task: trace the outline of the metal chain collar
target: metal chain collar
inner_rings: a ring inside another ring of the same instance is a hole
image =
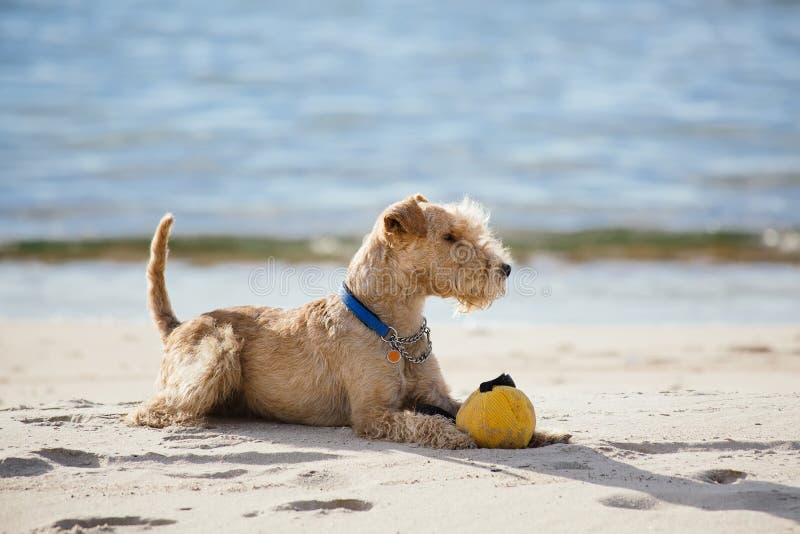
[[[413,335],[406,337],[400,337],[395,329],[390,326],[390,332],[387,337],[380,337],[384,342],[389,343],[392,348],[400,353],[409,362],[417,364],[422,363],[428,359],[432,352],[432,343],[430,337],[430,330],[427,324],[427,320],[423,316],[423,321],[419,330]],[[413,345],[425,336],[427,347],[420,356],[414,356],[403,346]]]

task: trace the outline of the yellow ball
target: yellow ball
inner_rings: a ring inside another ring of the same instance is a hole
[[[463,404],[456,416],[456,424],[458,428],[469,433],[481,448],[523,448],[527,446],[533,435],[536,423],[536,418],[533,405],[525,394],[513,386],[513,381],[505,374],[494,381],[483,384],[480,389],[473,392]],[[491,386],[492,382],[503,382],[504,375],[512,385],[495,385]]]

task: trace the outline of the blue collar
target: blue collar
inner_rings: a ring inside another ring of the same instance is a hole
[[[354,296],[345,283],[343,283],[339,293],[340,298],[347,308],[365,325],[377,333],[381,338],[385,339],[390,332],[391,328],[384,323],[372,312]]]

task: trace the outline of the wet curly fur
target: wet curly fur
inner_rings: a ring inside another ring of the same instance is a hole
[[[283,422],[323,426],[351,426],[358,435],[370,439],[415,443],[429,447],[454,449],[475,447],[473,439],[443,417],[413,413],[416,404],[429,404],[455,415],[461,404],[451,397],[434,354],[423,364],[387,362],[385,342],[359,321],[334,294],[292,310],[246,306],[216,310],[180,323],[173,312],[164,279],[168,237],[174,218],[168,214],[162,219],[153,238],[147,273],[150,311],[165,347],[155,395],[126,416],[130,424],[157,427],[199,424],[207,414],[245,413]],[[414,195],[385,209],[349,265],[346,280],[351,291],[380,318],[404,337],[418,330],[426,297],[454,298],[461,312],[487,307],[504,293],[510,263],[509,254],[488,227],[488,214],[474,201],[441,205],[430,203],[421,195]],[[537,433],[531,443],[535,446],[569,440],[569,435]],[[411,351],[417,353],[424,349],[420,344]]]

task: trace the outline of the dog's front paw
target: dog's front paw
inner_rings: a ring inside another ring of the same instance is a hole
[[[540,431],[535,431],[528,445],[528,448],[533,448],[556,444],[565,444],[569,443],[572,436],[571,434],[567,433]]]
[[[477,444],[471,436],[464,434],[460,439],[456,440],[453,449],[471,449],[478,448]]]
[[[468,434],[453,427],[452,431],[446,433],[441,436],[441,440],[434,445],[438,448],[455,450],[470,449],[477,448],[477,445],[472,437]]]

